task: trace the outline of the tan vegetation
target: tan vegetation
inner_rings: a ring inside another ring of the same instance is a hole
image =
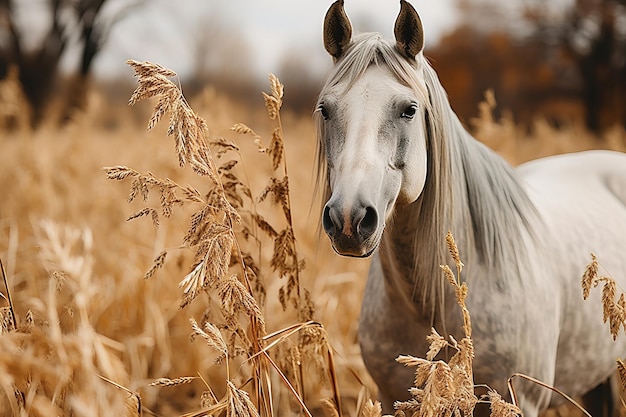
[[[602,282],[602,295],[603,321],[609,324],[609,330],[615,341],[621,328],[626,332],[626,294],[622,291],[617,298],[618,285],[614,278],[607,274],[602,276],[600,273],[600,264],[595,254],[591,253],[592,260],[587,266],[581,280],[583,297],[586,301],[592,289],[598,287]],[[621,358],[616,358],[617,369],[623,390],[626,390],[626,366]]]
[[[397,360],[404,365],[416,367],[414,386],[411,390],[412,399],[398,404],[398,411],[405,415],[427,417],[442,416],[471,415],[478,401],[474,391],[473,369],[474,347],[471,337],[472,330],[470,315],[465,302],[468,292],[468,285],[461,280],[462,263],[453,236],[449,232],[446,239],[449,251],[456,265],[457,271],[456,276],[447,264],[441,267],[449,283],[455,290],[455,299],[463,314],[463,339],[457,342],[452,336],[449,341],[434,329],[426,339],[431,343],[425,359],[408,356],[400,356]],[[492,415],[496,417],[514,416],[520,410],[513,406],[509,408],[501,405],[503,401],[498,397],[491,395],[494,405]],[[457,352],[447,362],[440,360],[434,360],[440,351],[447,347]],[[503,410],[511,410],[505,414]]]
[[[0,339],[0,415],[285,415],[294,414],[378,416],[381,409],[371,400],[375,392],[359,356],[356,327],[367,262],[339,259],[318,236],[318,211],[313,198],[314,129],[310,119],[281,114],[282,86],[276,78],[270,78],[270,92],[262,96],[266,108],[249,109],[208,89],[189,106],[169,70],[147,64],[131,63],[139,77],[139,87],[130,100],[138,104],[136,110],[105,102],[96,92],[89,93],[89,108],[64,129],[12,130],[2,137],[0,181],[4,197],[0,206],[0,258],[3,262],[2,335]],[[514,163],[553,153],[600,147],[626,150],[626,132],[617,128],[598,139],[575,125],[557,131],[538,120],[531,136],[508,120],[493,120],[494,100],[489,96],[473,126],[478,136]],[[471,407],[471,326],[467,312],[465,338],[457,344],[432,333],[432,353],[415,365],[424,370],[439,346],[450,345],[458,351],[455,361],[430,367],[458,374],[463,390],[454,393]],[[459,279],[462,265],[450,239],[449,246],[458,265],[457,275],[446,271],[461,300],[465,289]],[[429,376],[422,372],[415,396],[426,396]],[[498,413],[513,411],[493,393],[491,400]],[[156,108],[144,107],[138,100],[156,95]],[[173,136],[175,157],[162,138]],[[169,123],[157,123],[168,113]],[[149,120],[150,133],[146,133],[144,121]],[[116,127],[107,127],[113,117]]]

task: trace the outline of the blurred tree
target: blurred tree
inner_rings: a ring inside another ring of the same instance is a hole
[[[310,60],[310,50],[301,44],[298,48],[293,48],[286,53],[280,63],[278,69],[277,74],[282,82],[288,87],[285,92],[285,106],[296,112],[309,115],[313,114],[318,93],[322,87],[322,83],[319,77],[311,67]]]
[[[144,0],[126,0],[115,12],[104,15],[105,4],[114,3],[106,0],[47,0],[36,4],[22,0],[0,0],[0,79],[5,77],[11,66],[17,67],[21,84],[32,110],[32,123],[37,124],[40,120],[58,74],[60,62],[70,43],[75,42],[80,50],[80,61],[76,76],[68,94],[66,113],[84,104],[85,85],[92,63],[106,40],[111,28],[131,7],[139,4]],[[38,37],[38,41],[33,40]]]
[[[519,122],[529,124],[535,116],[540,114],[556,122],[563,120],[584,119],[587,129],[596,132],[616,124],[626,125],[626,0],[571,0],[568,4],[531,0],[523,3],[505,4],[491,0],[459,0],[461,23],[455,30],[443,37],[439,44],[427,51],[450,93],[451,99],[461,117],[466,120],[476,113],[476,104],[486,89],[493,89],[500,108],[511,110]]]
[[[596,131],[615,123],[626,124],[626,0],[576,0],[563,13],[556,13],[548,8],[547,3],[542,0],[536,0],[527,7],[526,18],[533,26],[533,41],[543,43],[546,48],[566,55],[574,64],[578,72],[581,84],[580,89],[585,111],[586,124],[590,130]]]
[[[206,14],[197,14],[192,21],[180,21],[179,32],[185,34],[187,39],[186,44],[192,53],[192,72],[186,88],[192,92],[197,92],[208,86],[215,87],[219,90],[244,101],[259,98],[250,95],[250,91],[257,91],[259,87],[258,80],[255,80],[253,72],[254,64],[254,54],[239,28],[235,27],[220,19],[216,12]],[[263,87],[267,81],[263,79]]]
[[[452,32],[444,36],[434,48],[427,50],[427,55],[435,67],[444,86],[448,92],[454,109],[466,123],[478,112],[477,103],[482,101],[486,90],[493,90],[498,103],[497,110],[504,109],[512,112],[518,122],[529,123],[538,112],[552,113],[552,104],[559,98],[575,96],[575,77],[563,69],[564,63],[557,58],[547,59],[542,48],[534,43],[521,41],[518,37],[503,28],[487,30],[485,25],[476,26],[469,22],[461,25]]]

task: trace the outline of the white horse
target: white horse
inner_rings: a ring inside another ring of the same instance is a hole
[[[614,374],[615,358],[626,353],[626,336],[614,342],[602,320],[600,291],[593,291],[591,299],[583,302],[579,280],[593,251],[616,279],[626,278],[626,160],[625,154],[597,151],[544,158],[513,169],[503,159],[470,136],[451,109],[444,90],[423,54],[423,31],[416,10],[403,0],[395,26],[395,42],[384,41],[378,33],[354,36],[341,0],[328,9],[324,26],[324,44],[336,62],[318,98],[320,180],[326,184],[327,202],[323,210],[322,223],[335,251],[344,256],[373,257],[361,310],[359,336],[364,362],[378,386],[384,410],[391,413],[394,400],[408,399],[415,371],[394,362],[398,354],[424,355],[428,348],[425,337],[433,326],[459,337],[462,316],[438,265],[450,262],[444,238],[449,229],[456,238],[465,265],[463,276],[471,289],[467,301],[472,318],[475,353],[475,384],[486,384],[505,395],[507,378],[517,371],[538,379],[573,396],[586,394]],[[558,399],[550,391],[531,383],[515,382],[524,416],[533,417]]]

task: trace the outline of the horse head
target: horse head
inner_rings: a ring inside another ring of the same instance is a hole
[[[328,199],[324,207],[322,224],[336,252],[345,256],[366,257],[372,254],[379,245],[386,223],[390,220],[395,206],[414,202],[422,192],[427,176],[426,111],[428,104],[428,93],[425,82],[420,75],[417,55],[422,53],[424,43],[422,26],[418,14],[410,4],[402,0],[400,12],[395,23],[395,44],[383,40],[376,33],[352,37],[352,28],[343,8],[343,0],[338,0],[328,10],[324,24],[324,45],[335,62],[334,69],[321,92],[316,110],[320,139],[320,161],[325,164]]]

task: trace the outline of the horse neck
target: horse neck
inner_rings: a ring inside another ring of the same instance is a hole
[[[429,170],[436,166],[448,171],[440,174],[438,185],[428,181],[426,187],[418,200],[409,205],[398,207],[381,243],[380,254],[381,264],[389,287],[400,293],[404,291],[406,302],[412,304],[423,317],[433,322],[445,319],[442,311],[455,303],[451,286],[447,284],[439,266],[445,264],[454,265],[448,253],[445,238],[449,230],[454,235],[462,259],[466,266],[462,279],[470,285],[475,276],[489,275],[489,286],[515,285],[505,281],[505,262],[520,261],[525,252],[520,235],[526,232],[534,210],[512,169],[502,158],[470,136],[462,127],[456,116],[452,114],[451,124],[446,130],[448,147],[442,151],[443,159],[430,162]]]
[[[410,205],[395,208],[393,219],[387,227],[382,239],[378,255],[382,268],[386,291],[393,295],[393,299],[397,300],[405,305],[407,311],[412,311],[416,319],[423,322],[427,326],[440,328],[438,324],[444,321],[441,313],[444,308],[445,300],[454,300],[451,288],[445,287],[445,280],[440,280],[441,270],[439,266],[446,261],[440,262],[436,265],[429,260],[445,258],[445,251],[439,250],[438,245],[435,241],[430,245],[424,243],[428,241],[416,220],[423,209],[422,202],[418,201]],[[443,244],[445,249],[445,238]]]

